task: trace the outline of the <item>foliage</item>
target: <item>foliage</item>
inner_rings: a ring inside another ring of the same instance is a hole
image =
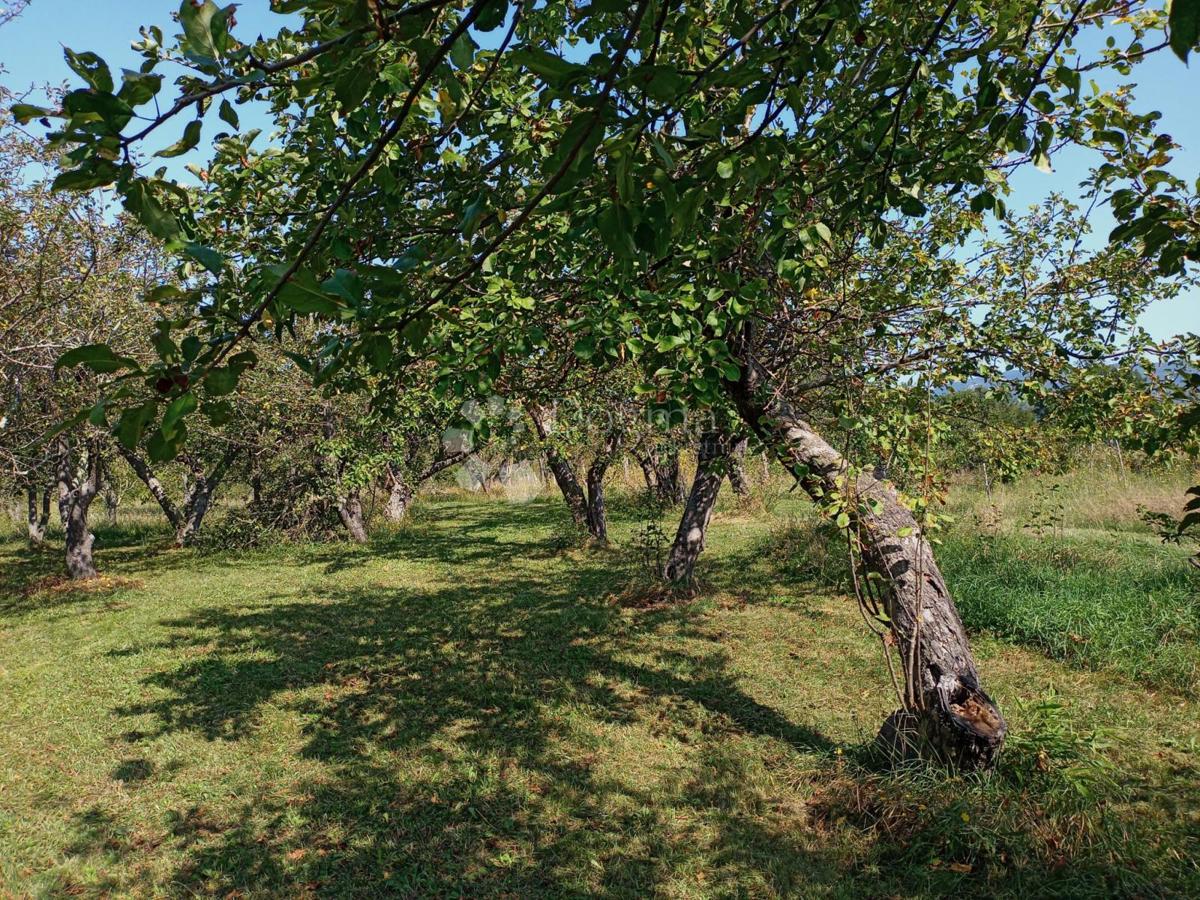
[[[199,336],[201,351],[182,359],[170,353],[126,376],[110,395],[114,405],[142,403],[137,382],[167,380],[153,439],[163,457],[179,449],[175,417],[214,410],[213,386],[236,381],[254,359],[242,345],[318,321],[320,339],[295,358],[319,383],[349,371],[364,379],[430,360],[437,390],[469,396],[491,392],[504,370],[544,355],[602,368],[633,361],[655,403],[715,405],[744,365],[731,349],[751,322],[773,332],[779,353],[766,363],[795,396],[850,375],[921,369],[937,381],[1012,366],[1055,370],[1111,350],[1116,336],[1097,327],[1107,316],[1126,321],[1159,289],[1145,257],[1157,259],[1161,275],[1179,276],[1193,236],[1187,187],[1166,169],[1174,145],[1151,116],[1132,113],[1130,89],[1083,91],[1083,73],[1104,67],[1126,75],[1168,23],[1167,13],[1147,5],[1053,4],[1030,14],[1018,2],[921,10],[815,1],[802,4],[509,4],[500,0],[419,4],[372,15],[370,4],[288,3],[304,24],[249,43],[237,38],[234,10],[206,3],[181,5],[178,43],[151,27],[138,45],[143,67],[118,81],[94,53],[68,53],[85,86],[69,93],[58,110],[19,109],[20,118],[57,117],[51,140],[77,167],[58,177],[63,189],[112,184],[133,216],[180,255],[183,287],[164,292],[163,333]],[[1030,246],[1020,265],[985,244],[979,261],[965,266],[958,251],[993,212],[1003,221],[1007,175],[1024,162],[1044,167],[1064,142],[1097,149],[1104,160],[1092,175],[1097,198],[1110,191],[1122,225],[1113,238],[1133,248],[1084,258],[1053,228],[1014,227],[1011,234]],[[138,167],[133,151],[190,117],[178,141],[159,155],[183,154],[212,133],[199,187],[188,188]],[[1119,16],[1125,42],[1076,60],[1081,34]],[[280,131],[272,143],[239,129],[238,106],[268,106]],[[175,65],[183,66],[175,102],[148,111]],[[1169,25],[1176,51],[1187,49],[1189,14],[1174,7]],[[985,297],[993,312],[981,321],[968,315]],[[495,50],[480,45],[492,31],[501,36]]]

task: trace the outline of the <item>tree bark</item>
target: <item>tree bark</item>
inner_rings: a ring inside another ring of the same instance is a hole
[[[549,412],[540,406],[530,404],[527,409],[539,438],[543,443],[546,462],[563,496],[567,506],[576,525],[583,527],[588,527],[588,502],[571,463],[548,441],[552,428]]]
[[[352,541],[356,543],[364,544],[368,542],[368,535],[359,491],[355,489],[337,498],[337,509],[340,520],[347,530]]]
[[[748,438],[742,437],[734,442],[730,453],[728,462],[729,470],[728,475],[733,493],[744,498],[750,494],[750,487],[745,463],[748,443]]]
[[[181,547],[189,543],[199,530],[217,489],[237,453],[237,448],[229,448],[209,473],[205,473],[197,462],[185,460],[192,472],[192,478],[184,478],[185,494],[182,507],[176,506],[151,468],[139,455],[129,450],[118,442],[117,449],[159,504],[174,532],[176,546]]]
[[[663,577],[669,582],[686,585],[693,583],[695,564],[705,545],[706,534],[728,463],[730,442],[718,432],[706,432],[701,438],[698,455],[698,464],[692,487],[681,516],[680,523],[663,571]]]
[[[414,483],[409,484],[402,471],[393,466],[388,466],[389,494],[388,499],[383,508],[384,516],[391,521],[398,522],[406,518],[408,510],[419,486],[449,468],[460,463],[469,456],[469,451],[464,449],[444,454],[432,463],[414,479]]]
[[[880,734],[883,739],[905,738],[920,754],[969,769],[993,767],[1006,734],[1006,724],[998,708],[982,688],[961,620],[929,543],[893,486],[852,470],[844,458],[770,388],[767,372],[743,349],[742,379],[725,385],[743,420],[797,477],[805,491],[816,500],[836,492],[858,498],[845,509],[862,540],[862,563],[880,576],[883,585],[882,600],[903,665],[907,686],[906,707],[893,716]]]
[[[680,467],[680,455],[678,449],[671,448],[663,452],[657,453],[656,473],[656,487],[659,500],[666,504],[673,505],[684,502],[687,497],[682,479]]]
[[[48,488],[42,488],[40,496],[40,509],[39,505],[39,488],[35,485],[29,485],[26,490],[27,496],[27,519],[28,539],[31,546],[40,546],[44,544],[50,516],[50,492]]]
[[[145,461],[137,454],[127,449],[120,442],[116,442],[118,452],[125,460],[137,476],[147,488],[162,510],[173,530],[178,531],[183,517],[160,481]]]
[[[622,433],[619,429],[613,429],[606,435],[604,444],[589,467],[586,474],[587,494],[587,515],[586,522],[589,532],[598,542],[608,543],[607,518],[604,485],[604,478],[619,449]]]
[[[100,479],[100,462],[98,448],[90,441],[87,447],[86,472],[81,476],[75,470],[73,456],[66,438],[59,441],[58,477],[59,509],[65,532],[65,561],[69,576],[77,581],[97,577],[93,554],[94,537],[88,526],[88,514],[91,503],[98,491]]]

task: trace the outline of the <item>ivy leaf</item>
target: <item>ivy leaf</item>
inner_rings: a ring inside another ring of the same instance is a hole
[[[111,373],[125,368],[138,369],[137,361],[128,357],[118,356],[107,344],[89,344],[67,351],[61,355],[55,364],[55,368],[67,368],[82,364],[98,373]]]

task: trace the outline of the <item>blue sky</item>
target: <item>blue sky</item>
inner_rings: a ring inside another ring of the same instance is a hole
[[[75,79],[62,58],[63,44],[77,50],[94,50],[107,60],[113,69],[136,68],[139,58],[129,47],[140,25],[158,24],[169,36],[177,31],[170,14],[177,7],[168,0],[34,0],[21,16],[0,30],[0,63],[7,71],[0,77],[8,88],[19,92],[33,85],[54,84]],[[1163,126],[1183,147],[1170,168],[1178,174],[1193,181],[1200,175],[1200,114],[1196,111],[1200,93],[1199,60],[1194,59],[1191,70],[1165,50],[1134,69],[1130,80],[1137,84],[1138,107],[1143,110],[1158,109],[1163,113]],[[1076,149],[1055,156],[1053,173],[1042,173],[1030,167],[1015,174],[1009,208],[1017,210],[1038,202],[1054,190],[1078,198],[1078,185],[1091,161],[1089,153]],[[1141,323],[1155,338],[1163,339],[1182,332],[1200,332],[1200,291],[1195,290],[1173,301],[1158,304],[1146,313]],[[236,33],[246,38],[276,30],[289,19],[270,13],[267,0],[247,0],[238,8]],[[1101,246],[1114,223],[1104,206],[1093,211],[1091,246]],[[252,115],[241,110],[244,128],[258,124]],[[1093,35],[1080,48],[1086,52],[1086,45],[1103,39]]]

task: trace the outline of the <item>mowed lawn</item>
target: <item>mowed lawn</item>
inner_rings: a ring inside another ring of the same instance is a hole
[[[883,659],[853,605],[823,573],[831,561],[807,559],[799,503],[752,516],[731,507],[719,513],[702,565],[703,590],[695,600],[669,607],[638,585],[633,513],[616,502],[613,549],[580,548],[565,541],[561,503],[446,499],[422,502],[415,522],[366,546],[294,545],[242,556],[207,556],[101,532],[102,585],[82,593],[56,583],[57,555],[29,553],[14,537],[0,552],[0,895],[671,897],[776,896],[1200,896],[1200,705],[1187,685],[1085,655],[1061,654],[1041,630],[1005,635],[1009,619],[988,607],[982,580],[965,583],[971,559],[1021,562],[1020,548],[960,549],[953,561],[980,629],[974,641],[985,684],[1009,717],[1013,734],[999,771],[989,778],[926,771],[888,772],[869,752],[875,730],[896,704]],[[1053,578],[1036,588],[1052,601]]]

